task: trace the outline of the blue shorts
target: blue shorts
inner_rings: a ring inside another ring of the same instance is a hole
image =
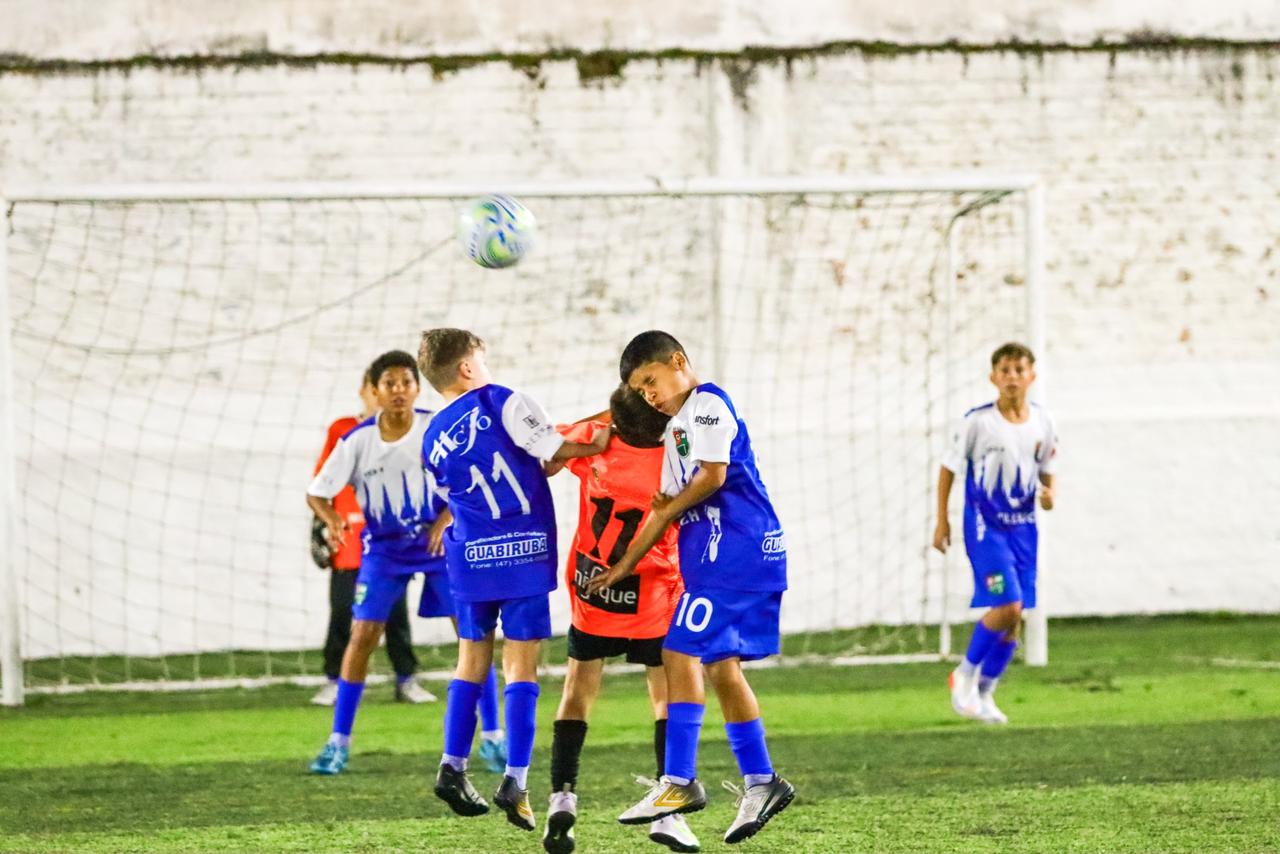
[[[424,573],[424,580],[418,610],[418,616],[425,618],[448,617],[455,617],[457,612],[447,573],[443,569],[438,571]]]
[[[373,555],[364,555],[358,573],[353,602],[352,615],[354,619],[385,623],[396,603],[403,598],[408,583],[412,576],[424,570],[422,563],[405,563]]]
[[[695,657],[707,664],[734,657],[747,661],[764,658],[778,653],[780,648],[779,618],[782,591],[742,591],[712,588],[705,588],[696,592],[685,592],[679,600],[663,648]]]
[[[1005,528],[987,526],[977,513],[966,513],[964,529],[965,546],[973,572],[974,590],[970,607],[993,607],[1020,601],[1024,608],[1034,608],[1036,604],[1036,569],[1038,532],[1035,525],[1029,524]]]
[[[458,637],[472,641],[481,641],[496,629],[500,616],[504,639],[519,641],[541,640],[551,637],[551,620],[548,594],[543,593],[527,597],[512,599],[471,602],[457,601]]]

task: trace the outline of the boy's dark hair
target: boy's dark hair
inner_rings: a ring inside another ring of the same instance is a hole
[[[688,356],[681,344],[671,334],[658,330],[650,330],[635,336],[625,347],[620,360],[620,374],[623,383],[628,383],[631,375],[638,367],[651,362],[666,362],[676,351]]]
[[[1008,358],[1015,360],[1026,359],[1033,366],[1036,360],[1032,351],[1024,345],[1016,342],[1007,342],[996,349],[991,355],[991,365],[994,370],[1001,359]]]
[[[420,379],[417,364],[413,357],[405,351],[393,350],[385,353],[376,358],[371,364],[366,374],[371,384],[376,387],[381,377],[387,370],[397,367],[408,368],[412,373],[415,383],[419,383]]]
[[[470,331],[453,328],[435,328],[422,332],[418,356],[418,365],[430,384],[438,391],[450,386],[455,379],[458,365],[474,351],[485,347],[484,341]]]
[[[663,435],[670,417],[663,414],[646,403],[640,395],[624,383],[616,388],[610,397],[609,404],[612,419],[620,439],[629,446],[640,448],[649,448],[661,446],[663,442]]]

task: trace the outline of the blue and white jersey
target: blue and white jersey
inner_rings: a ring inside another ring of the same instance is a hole
[[[431,411],[415,409],[413,425],[404,436],[392,443],[381,439],[376,416],[362,422],[340,439],[308,489],[308,495],[331,499],[350,483],[367,522],[362,535],[365,554],[385,557],[401,562],[439,564],[441,558],[432,558],[427,551],[428,529],[444,506],[436,491],[434,479],[423,468],[420,452],[423,436],[432,417]]]
[[[715,384],[703,383],[693,390],[677,414],[669,422],[664,435],[664,466],[661,491],[670,496],[680,494],[698,470],[700,462],[727,463],[725,484],[704,502],[689,509],[679,520],[680,569],[687,589],[717,588],[748,591],[780,591],[786,589],[786,549],[783,531],[758,470],[747,429],[726,393]]]
[[[454,596],[461,601],[488,601],[521,598],[549,592],[557,587],[557,551],[554,506],[542,463],[551,459],[564,441],[537,402],[508,388],[490,384],[463,394],[435,415],[422,440],[421,453],[426,468],[445,492],[454,519],[445,536],[447,564]]]
[[[1037,404],[1030,404],[1030,415],[1024,423],[1010,423],[992,402],[968,410],[954,435],[952,445],[941,464],[956,475],[965,470],[965,520],[979,527],[1010,528],[1035,524],[1035,502],[1040,474],[1053,474],[1057,442],[1056,432],[1050,415]]]

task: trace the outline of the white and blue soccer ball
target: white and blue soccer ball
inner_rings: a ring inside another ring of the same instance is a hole
[[[484,268],[505,268],[514,265],[532,249],[536,228],[536,220],[531,211],[511,196],[494,194],[472,200],[465,205],[458,218],[458,239],[467,257]]]

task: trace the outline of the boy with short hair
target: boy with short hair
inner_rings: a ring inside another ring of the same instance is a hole
[[[932,545],[944,553],[951,541],[948,513],[949,496],[956,474],[965,469],[964,542],[975,580],[971,607],[989,608],[976,625],[964,658],[949,676],[952,707],[960,715],[991,724],[1005,724],[1009,720],[993,701],[997,683],[1016,651],[1023,608],[1036,607],[1036,568],[1038,537],[1035,515],[1036,494],[1046,512],[1054,507],[1056,435],[1052,419],[1042,407],[1027,400],[1028,389],[1035,380],[1035,356],[1026,346],[1010,341],[992,353],[990,381],[1000,392],[997,400],[968,410],[940,469],[937,492],[937,520]]]
[[[438,511],[442,508],[428,476],[423,473],[419,450],[431,413],[413,408],[419,392],[417,365],[412,356],[402,351],[390,351],[379,356],[368,369],[380,413],[360,423],[337,443],[306,492],[308,505],[327,527],[330,541],[340,547],[350,535],[350,521],[335,510],[333,500],[346,486],[353,486],[366,524],[362,533],[364,551],[354,593],[353,627],[342,663],[335,702],[332,732],[322,751],[309,766],[313,773],[331,775],[341,773],[349,761],[350,738],[372,651],[377,647],[392,607],[403,599],[407,583],[414,574],[424,573],[424,584],[442,603],[452,601],[442,559],[429,551],[430,531],[439,525]]]
[[[565,854],[574,850],[579,762],[591,709],[599,692],[606,658],[625,654],[627,662],[645,665],[650,699],[655,719],[654,738],[658,777],[662,776],[667,722],[666,679],[662,666],[662,646],[676,603],[683,591],[679,575],[676,534],[673,528],[641,559],[637,572],[601,595],[587,595],[586,583],[622,557],[649,513],[651,496],[660,486],[663,457],[663,433],[668,419],[623,384],[611,394],[609,414],[616,432],[602,455],[572,460],[566,466],[580,481],[579,523],[565,571],[573,621],[568,634],[568,666],[551,748],[551,793],[543,844],[548,854]],[[677,851],[697,851],[700,844],[681,815],[671,815],[652,822],[649,839]],[[583,440],[607,425],[602,420],[588,420],[560,429],[570,440]]]
[[[531,831],[537,826],[528,800],[527,775],[534,740],[539,642],[551,635],[548,593],[556,588],[557,553],[554,508],[542,464],[599,454],[608,442],[609,429],[601,429],[590,443],[567,442],[557,433],[540,406],[525,395],[492,383],[482,340],[466,330],[441,328],[423,332],[418,365],[447,404],[432,420],[421,440],[423,462],[447,498],[450,523],[443,537],[448,572],[458,613],[459,657],[455,679],[449,685],[444,722],[444,751],[433,791],[459,815],[485,814],[489,808],[465,774],[475,723],[476,700],[492,660],[495,627],[501,619],[504,635],[503,659],[509,758],[506,773],[493,799],[514,826]]]
[[[681,344],[667,332],[649,331],[636,336],[626,347],[619,363],[622,380],[670,419],[665,431],[662,491],[652,497],[653,513],[623,558],[588,584],[589,593],[610,588],[633,572],[639,560],[674,522],[679,524],[679,560],[686,591],[679,602],[664,645],[663,659],[668,681],[668,720],[664,775],[642,800],[618,817],[622,824],[646,823],[670,814],[698,811],[706,805],[706,794],[696,774],[696,754],[705,706],[703,666],[717,693],[730,745],[746,783],[736,817],[723,838],[735,844],[752,836],[794,799],[795,788],[773,771],[757,701],[740,664],[779,652],[779,608],[786,581],[785,542],[782,529],[759,474],[747,429],[726,393],[712,383],[700,383]]]

